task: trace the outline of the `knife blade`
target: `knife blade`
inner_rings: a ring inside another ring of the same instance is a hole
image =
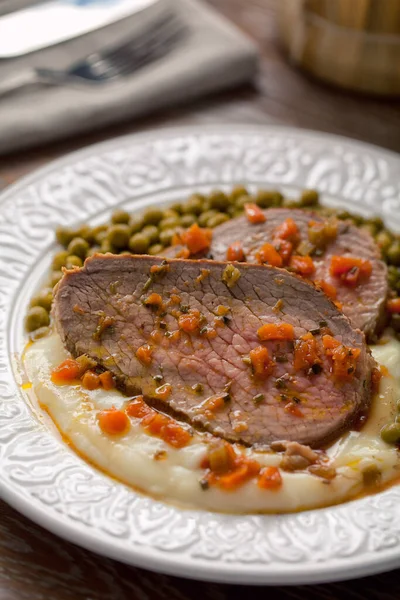
[[[50,0],[0,17],[0,59],[17,57],[43,48],[48,47],[85,34],[127,17],[159,2],[159,0]]]

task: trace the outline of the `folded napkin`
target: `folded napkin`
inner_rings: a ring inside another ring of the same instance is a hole
[[[22,70],[38,68],[65,69],[90,54],[132,37],[157,16],[156,12],[171,6],[189,29],[184,38],[170,53],[127,77],[94,86],[89,84],[57,87],[34,86],[0,99],[0,154],[93,130],[114,123],[143,115],[157,109],[179,103],[241,83],[253,77],[257,66],[257,52],[255,46],[238,30],[212,9],[199,0],[162,0],[157,4],[140,13],[65,43],[14,59],[0,61],[0,80]],[[4,14],[29,3],[25,0],[1,0],[0,5],[0,14]]]

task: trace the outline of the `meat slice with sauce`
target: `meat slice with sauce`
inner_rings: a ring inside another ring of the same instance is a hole
[[[147,401],[221,437],[249,445],[270,443],[277,440],[289,440],[316,447],[335,438],[369,408],[372,390],[372,375],[375,364],[361,332],[353,329],[349,321],[323,292],[286,270],[244,263],[236,265],[204,260],[165,260],[151,256],[97,255],[85,261],[84,268],[67,271],[57,287],[54,302],[54,316],[62,341],[74,357],[85,354],[115,375],[120,387],[131,395],[143,393]]]
[[[338,305],[350,319],[354,326],[363,330],[370,341],[374,341],[385,324],[385,305],[388,292],[387,267],[380,257],[380,251],[371,236],[350,223],[341,221],[330,221],[318,214],[299,209],[269,209],[262,211],[256,207],[259,211],[253,223],[245,216],[235,218],[215,228],[212,233],[212,243],[206,254],[216,260],[237,260],[262,263],[285,267],[322,286],[324,290]],[[297,228],[297,233],[289,230],[284,224],[292,220]],[[177,250],[172,247],[165,252],[169,256],[175,256]],[[357,264],[365,265],[368,270],[364,275]],[[324,236],[323,226],[326,223],[330,231]],[[343,257],[350,260],[342,262],[342,269],[339,262]],[[351,278],[357,271],[360,276]],[[335,276],[335,264],[339,267]],[[310,243],[311,237],[317,244]]]

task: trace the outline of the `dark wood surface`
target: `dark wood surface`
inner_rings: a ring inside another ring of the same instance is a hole
[[[261,57],[260,73],[255,84],[152,116],[137,122],[129,122],[77,139],[0,158],[0,176],[7,185],[36,168],[66,153],[104,139],[127,133],[155,127],[189,124],[221,123],[284,124],[345,135],[379,145],[400,152],[400,102],[364,98],[327,87],[305,76],[288,65],[279,47],[275,21],[275,9],[280,0],[208,0],[259,43]],[[396,600],[400,597],[400,571],[351,582],[313,586],[284,587],[269,589],[199,583],[155,574],[126,566],[98,556],[59,539],[29,521],[0,501],[0,600],[137,600],[227,600],[277,598],[282,599],[313,599]]]

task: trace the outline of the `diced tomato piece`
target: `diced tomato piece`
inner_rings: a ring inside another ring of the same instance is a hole
[[[192,437],[188,430],[184,428],[177,423],[171,420],[167,425],[162,429],[161,434],[162,439],[167,443],[176,448],[182,448],[188,445]]]
[[[84,373],[82,380],[82,385],[85,389],[90,390],[94,390],[99,388],[101,384],[100,378],[97,374],[92,371],[89,370]]]
[[[299,230],[295,222],[292,218],[286,218],[275,230],[275,237],[279,238],[283,240],[288,240],[293,243],[297,243],[300,239]]]
[[[100,428],[105,433],[110,435],[114,435],[121,434],[128,430],[130,423],[128,418],[125,412],[114,408],[105,410],[99,412],[97,416]]]
[[[303,412],[301,410],[297,405],[295,402],[290,401],[285,405],[284,410],[291,415],[299,418],[304,416]]]
[[[243,243],[239,241],[235,241],[237,242],[234,242],[228,247],[227,252],[226,259],[229,261],[238,261],[240,262],[245,260],[245,256],[242,244]]]
[[[72,359],[66,359],[57,367],[53,370],[51,374],[51,378],[52,382],[58,385],[66,384],[70,383],[75,380],[80,376],[80,366],[78,362]]]
[[[227,316],[231,309],[229,307],[222,305],[218,305],[215,311],[218,316]]]
[[[142,418],[150,414],[154,414],[154,410],[150,407],[144,402],[143,396],[137,396],[130,401],[126,408],[126,412],[129,416],[137,418]]]
[[[164,274],[170,270],[170,265],[164,261],[160,264],[156,264],[151,266],[150,269],[150,274],[156,275],[159,274]]]
[[[269,265],[278,267],[282,266],[283,262],[281,255],[277,251],[271,243],[265,243],[256,253],[256,257],[259,263],[268,263]]]
[[[245,213],[247,218],[250,223],[255,224],[263,223],[266,221],[266,217],[263,211],[254,203],[247,203],[244,205]]]
[[[262,489],[271,490],[277,490],[281,488],[283,482],[278,468],[273,466],[269,466],[262,469],[259,475],[257,483],[258,487]]]
[[[358,284],[363,279],[368,279],[372,272],[372,266],[371,261],[358,258],[339,256],[332,256],[331,260],[330,271],[331,275],[339,278],[345,285],[354,286]]]
[[[282,259],[284,264],[287,264],[289,260],[293,250],[293,245],[291,242],[284,239],[279,239],[278,237],[278,239],[274,241],[274,246],[277,252],[278,252]]]
[[[242,485],[258,474],[260,467],[259,463],[255,460],[249,459],[243,457],[243,461],[241,461],[236,469],[229,473],[220,476],[218,480],[218,485],[223,489],[228,491],[233,490]]]
[[[162,305],[162,298],[160,294],[156,293],[152,293],[144,300],[144,304],[147,306],[154,306],[158,307]]]
[[[174,233],[173,238],[172,236],[171,244],[172,246],[181,245],[183,242],[180,233]]]
[[[180,329],[186,332],[191,333],[199,329],[201,318],[200,313],[198,309],[191,309],[188,313],[180,315],[178,319],[178,325]]]
[[[159,387],[155,390],[155,395],[159,398],[163,400],[165,400],[170,396],[172,392],[172,388],[171,384],[167,383]]]
[[[100,382],[103,389],[108,391],[115,388],[115,382],[113,377],[110,371],[105,371],[99,375]]]
[[[387,308],[389,313],[392,314],[399,314],[400,312],[400,297],[396,297],[398,298],[389,299],[387,303]]]
[[[176,258],[180,258],[185,259],[190,257],[190,252],[188,248],[184,247],[177,252],[176,257]]]
[[[269,354],[268,349],[262,346],[258,346],[250,351],[249,355],[251,360],[252,368],[254,376],[261,379],[267,378],[271,373],[272,368],[274,363],[271,360]]]
[[[212,231],[210,229],[200,228],[196,222],[187,230],[181,234],[181,238],[183,243],[187,247],[191,254],[196,254],[202,251],[208,250],[211,244],[212,235]]]
[[[332,358],[332,371],[335,377],[339,380],[348,380],[352,378],[356,370],[357,361],[361,351],[360,349],[348,347],[342,344],[330,335],[324,335],[322,339],[326,354]]]
[[[316,282],[315,280],[315,285],[322,289],[322,290],[330,299],[335,300],[337,296],[337,290],[335,286],[329,283],[324,280],[317,280]]]
[[[310,256],[301,256],[295,255],[291,257],[289,262],[289,266],[297,273],[305,277],[310,275],[314,272],[315,268],[314,262]]]
[[[257,332],[259,339],[263,341],[270,340],[294,340],[294,329],[292,325],[287,323],[280,323],[278,324],[270,323],[264,325],[259,328]]]
[[[152,353],[153,351],[151,347],[147,344],[145,344],[137,349],[136,354],[136,356],[140,362],[146,366],[150,366],[152,359]]]
[[[310,369],[314,365],[321,363],[318,352],[317,341],[311,333],[306,333],[301,339],[296,341],[294,353],[294,366],[296,370],[305,369]]]
[[[162,430],[170,421],[169,417],[155,411],[151,412],[153,413],[147,415],[143,418],[141,422],[145,430],[154,435],[159,436]]]
[[[334,349],[341,345],[340,342],[330,335],[323,335],[322,340],[324,348],[329,351]],[[326,353],[329,354],[329,352]]]
[[[207,399],[204,403],[201,408],[208,411],[215,412],[219,410],[225,406],[225,401],[222,395],[214,395]]]

